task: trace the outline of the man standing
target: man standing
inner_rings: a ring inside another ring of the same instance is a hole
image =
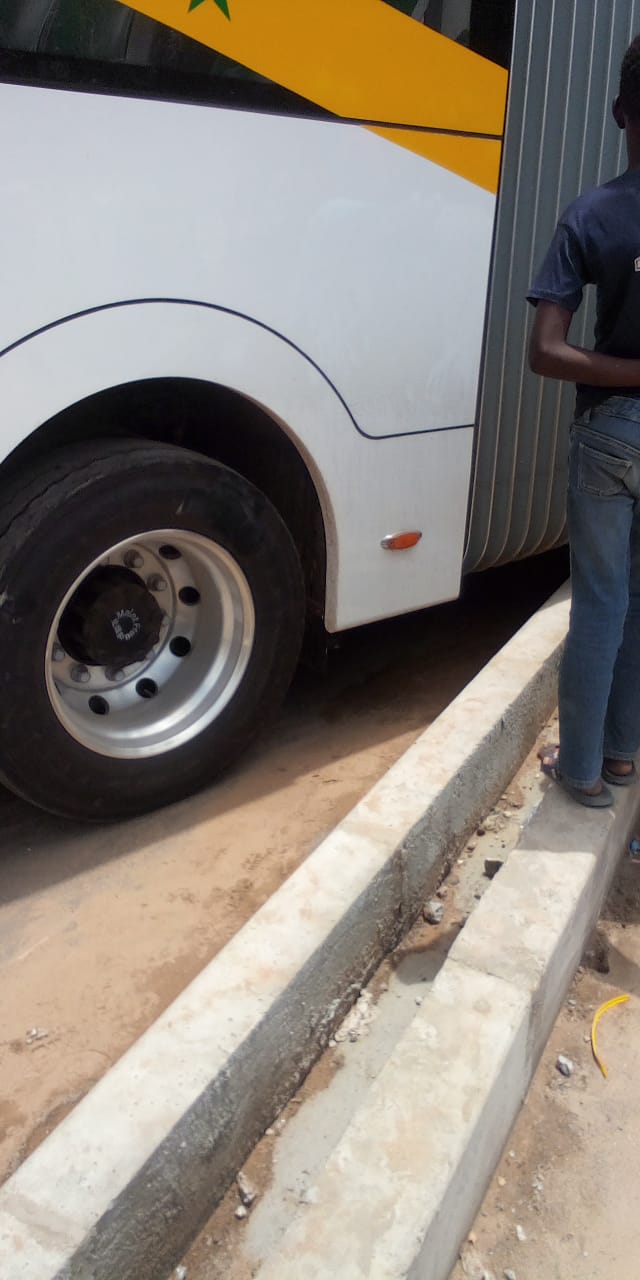
[[[572,600],[570,624],[559,676],[560,746],[544,750],[541,766],[578,802],[596,808],[613,803],[608,784],[627,785],[636,780],[634,761],[640,747],[640,35],[635,38],[623,58],[619,95],[612,106],[616,124],[626,132],[628,167],[623,175],[579,197],[562,215],[550,247],[527,297],[537,308],[529,349],[530,367],[539,375],[577,382],[576,418],[571,433],[567,514],[571,555]],[[588,283],[597,286],[597,312],[594,352],[568,343],[568,328]]]

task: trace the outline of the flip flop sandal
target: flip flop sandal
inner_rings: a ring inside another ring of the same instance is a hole
[[[558,764],[559,754],[559,747],[547,748],[540,754],[541,764],[541,771],[560,785],[565,792],[574,800],[585,807],[596,808],[610,807],[613,803],[613,797],[607,786],[603,784],[601,790],[595,794],[591,794],[569,783],[560,772]]]
[[[625,774],[618,774],[612,771],[605,766],[602,767],[601,775],[605,782],[615,786],[629,786],[635,784],[639,778],[634,764],[632,762],[632,767],[630,772]]]

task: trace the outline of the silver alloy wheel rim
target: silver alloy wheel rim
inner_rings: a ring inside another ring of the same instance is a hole
[[[57,611],[48,636],[45,663],[46,684],[53,710],[69,734],[87,749],[110,758],[137,758],[161,755],[193,739],[217,717],[239,688],[252,651],[255,634],[255,612],[249,583],[236,560],[218,544],[190,531],[165,529],[146,532],[115,545],[91,563],[71,585]],[[121,668],[83,664],[64,651],[58,633],[65,610],[82,583],[98,568],[124,565],[133,568],[163,612],[160,636],[143,660]]]

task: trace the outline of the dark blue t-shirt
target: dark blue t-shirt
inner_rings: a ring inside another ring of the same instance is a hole
[[[595,284],[597,291],[597,311],[595,329],[595,350],[619,357],[640,358],[640,171],[631,171],[582,195],[569,206],[560,219],[552,243],[527,295],[529,301],[548,300],[575,312],[582,301],[584,285]],[[604,388],[577,384],[577,414],[614,395],[640,398],[640,388]]]

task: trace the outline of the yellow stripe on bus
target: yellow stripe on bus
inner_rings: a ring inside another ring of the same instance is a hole
[[[371,131],[428,159],[441,166],[450,170],[493,193],[497,192],[501,158],[502,143],[497,140],[465,137],[395,128],[386,128],[375,126]]]
[[[392,124],[421,126],[502,136],[508,75],[505,70],[391,8],[384,0],[229,0],[229,18],[213,0],[203,0],[190,11],[189,0],[119,0],[144,15],[164,23],[240,63],[341,117]],[[496,190],[498,143],[439,135],[412,135],[411,131],[376,126],[375,131],[489,189]]]

